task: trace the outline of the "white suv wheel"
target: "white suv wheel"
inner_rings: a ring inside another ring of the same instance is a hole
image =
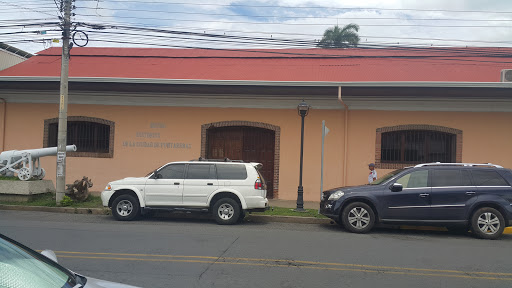
[[[214,205],[212,210],[214,218],[218,224],[235,224],[239,219],[241,211],[241,207],[234,199],[230,198],[224,198],[217,200]]]
[[[228,220],[232,218],[234,213],[234,209],[230,204],[226,203],[224,204],[223,204],[219,207],[217,212],[220,218],[221,218],[224,220]]]

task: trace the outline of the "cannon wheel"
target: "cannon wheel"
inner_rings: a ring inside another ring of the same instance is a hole
[[[41,180],[45,177],[45,171],[42,167],[41,170],[40,176],[39,174],[37,177],[40,181]]]
[[[19,169],[17,173],[18,174],[18,178],[23,181],[27,181],[28,180],[32,177],[31,172],[28,168],[24,167],[20,169]]]

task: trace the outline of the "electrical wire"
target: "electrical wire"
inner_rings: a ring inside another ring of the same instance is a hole
[[[258,37],[238,36],[191,32],[189,31],[182,31],[150,28],[146,28],[127,26],[116,26],[109,28],[114,28],[118,30],[127,30],[145,33],[151,32],[152,33],[161,33],[175,35],[182,35],[190,37],[202,37],[212,39],[222,39],[239,40],[234,43],[241,43],[240,40],[247,41],[245,40],[254,41],[267,41],[267,43],[277,43],[279,42],[294,45],[292,44],[302,45],[306,44],[311,45],[316,43],[309,40],[287,39],[283,39],[273,38],[273,39]],[[449,48],[429,48],[425,50],[425,48],[411,47],[388,46],[386,47],[383,46],[374,48],[393,48],[402,50],[407,49],[411,51],[421,49],[420,51],[437,52],[448,52],[453,53],[460,52],[466,55],[489,55],[488,49],[485,50],[472,48],[471,50],[458,48],[459,49]],[[88,27],[97,27],[97,24],[79,23],[77,24]],[[494,52],[494,55],[500,56],[503,52]],[[365,47],[373,47],[367,43]],[[142,35],[138,36],[142,38]]]
[[[177,14],[212,16],[242,17],[259,18],[295,19],[326,19],[337,20],[341,17],[310,16],[292,16],[270,15],[258,15],[236,14],[214,13],[189,12],[185,11],[167,11],[157,10],[135,9],[118,8],[90,7],[84,7],[78,6],[77,9],[86,9],[103,10],[120,12],[118,11],[135,12],[149,12],[154,13]],[[512,19],[461,19],[453,18],[455,19],[445,18],[421,18],[387,17],[342,17],[342,20],[396,20],[419,21],[443,21],[488,22],[512,22]]]
[[[0,1],[0,3],[2,3],[6,5],[13,6],[22,9],[32,11],[30,12],[40,13],[52,16],[56,16],[56,15],[44,12],[45,11],[38,11],[34,9],[26,7],[20,6],[21,5],[12,4],[6,1]]]
[[[268,35],[272,36],[275,35],[283,35],[290,36],[290,34],[301,36],[308,36],[319,37],[319,35],[317,34],[289,32],[287,33],[283,32],[271,31],[264,31],[256,32],[258,31],[238,30],[215,28],[194,27],[186,26],[175,26],[166,28],[173,29],[185,29],[189,30],[210,31],[219,31],[224,33],[241,33],[245,35],[249,34]],[[387,36],[359,35],[361,39],[385,39],[408,40],[434,41],[447,42],[464,42],[494,44],[512,44],[512,42],[504,41],[486,41],[482,40],[460,39],[431,38],[419,37],[409,37]],[[107,22],[101,21],[97,24],[100,25],[112,26],[121,25],[126,25],[126,23],[117,22],[111,21]],[[154,27],[154,24],[134,23],[129,23],[136,25],[140,27]],[[395,45],[397,41],[390,43]],[[426,44],[420,44],[416,43],[419,45],[428,45]],[[361,43],[365,43],[365,41],[361,41]]]
[[[64,18],[64,15],[62,13],[62,9],[60,8],[63,8],[58,6],[60,5],[58,5],[56,0],[54,0],[55,5],[58,11],[62,18]]]
[[[368,10],[391,11],[407,11],[430,12],[438,12],[461,13],[473,13],[496,14],[512,14],[512,11],[495,11],[473,10],[459,10],[437,9],[426,9],[404,8],[390,8],[368,7],[346,7],[312,6],[295,6],[273,5],[259,5],[239,4],[235,3],[229,4],[207,3],[174,2],[154,1],[117,0],[110,0],[106,1],[92,0],[80,0],[83,2],[115,3],[120,3],[151,4],[156,4],[179,5],[202,6],[212,6],[235,7],[267,8],[299,9],[314,9],[345,10]]]
[[[334,23],[290,23],[268,22],[240,21],[229,21],[209,20],[187,19],[166,18],[146,17],[120,16],[116,15],[115,18],[124,19],[147,20],[155,20],[167,22],[171,21],[182,22],[216,23],[235,24],[267,25],[301,26],[316,26],[337,25]],[[361,27],[419,27],[442,28],[512,28],[512,25],[508,26],[500,25],[440,25],[418,24],[357,24]],[[99,15],[85,14],[76,13],[77,16],[86,17],[95,17]],[[110,16],[106,16],[100,15],[102,17],[112,17]]]
[[[296,53],[258,50],[242,49],[215,48],[169,44],[157,43],[153,46],[171,48],[195,49],[221,51],[242,52],[247,53],[270,54],[268,58],[290,58],[289,55],[302,55],[305,53]],[[347,59],[364,58],[375,59],[377,58],[393,60],[422,61],[427,61],[432,62],[431,59],[424,57],[396,57],[384,56],[366,57],[338,56],[334,57],[316,57],[314,58],[341,59]],[[491,63],[496,64],[512,64],[512,61],[498,61],[475,59],[462,59],[444,56],[436,58],[433,60],[444,61],[438,64],[446,64],[447,61],[454,62],[461,62],[489,64]],[[90,42],[112,43],[119,44],[125,44],[145,46],[148,43],[135,41],[100,39],[89,39]],[[175,57],[156,56],[158,57],[144,56],[137,57],[131,56],[96,55],[76,55],[75,53],[74,57],[80,56],[89,57],[118,57],[141,58],[177,58]],[[56,56],[54,55],[37,54],[43,56]],[[381,65],[389,65],[389,63],[385,63]],[[262,58],[261,55],[255,58]],[[201,57],[190,57],[193,58],[203,58]],[[304,54],[307,55],[315,55],[313,54]],[[251,57],[243,57],[247,59]]]

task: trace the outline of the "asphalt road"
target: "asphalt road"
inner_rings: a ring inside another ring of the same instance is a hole
[[[335,225],[324,225],[246,222],[242,225],[220,226],[211,221],[198,219],[172,219],[160,217],[140,220],[135,222],[117,222],[111,216],[66,214],[39,212],[5,211],[0,210],[0,232],[36,250],[51,249],[55,251],[61,264],[70,269],[87,276],[146,287],[364,287],[512,287],[512,235],[505,235],[500,240],[494,241],[475,239],[468,235],[440,232],[380,229],[365,235],[352,234],[344,231]]]

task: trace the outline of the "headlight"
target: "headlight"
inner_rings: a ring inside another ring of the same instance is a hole
[[[105,190],[107,191],[111,191],[112,189],[110,182],[106,187]]]
[[[337,191],[336,191],[329,196],[328,200],[337,200],[343,196],[344,194],[344,192],[340,190],[339,190]]]

